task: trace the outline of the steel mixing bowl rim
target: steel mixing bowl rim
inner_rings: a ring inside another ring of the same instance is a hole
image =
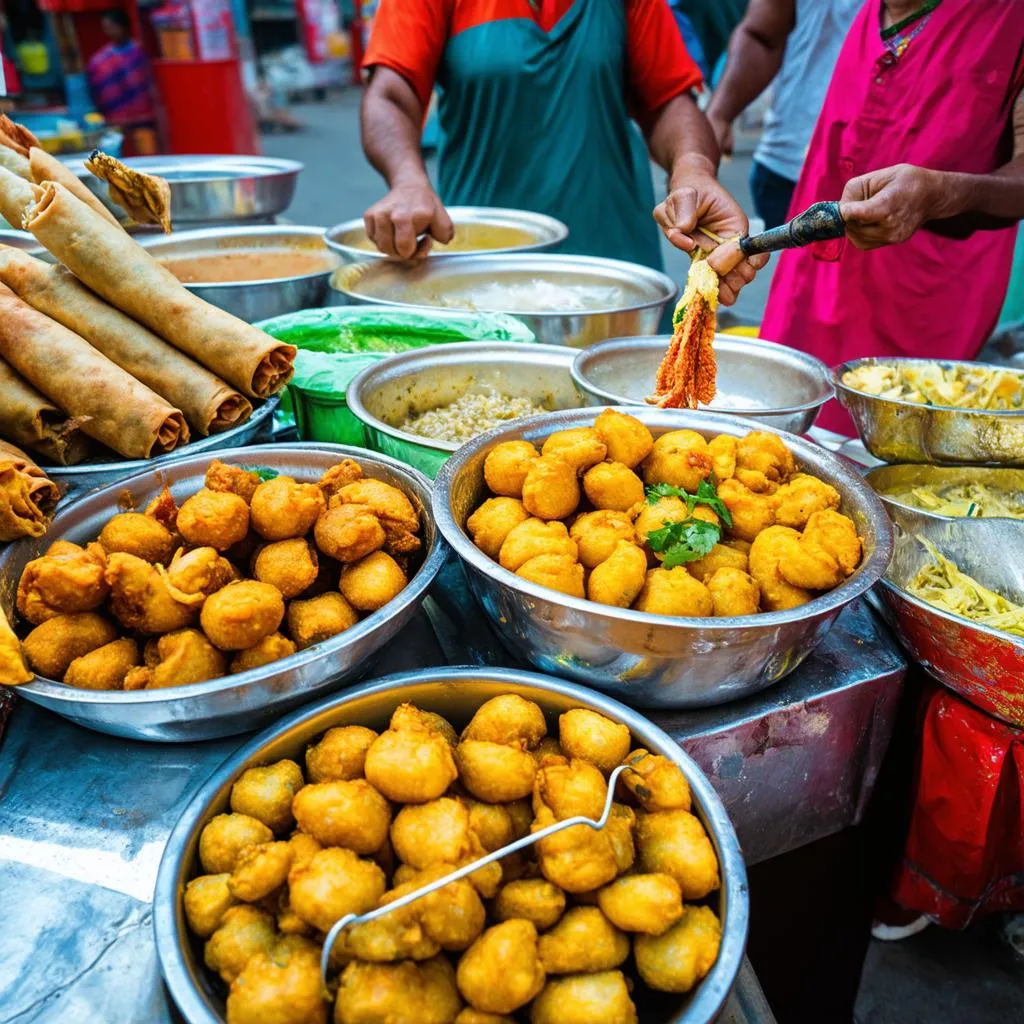
[[[295,670],[325,657],[338,654],[423,597],[439,572],[447,556],[447,545],[435,524],[433,542],[419,569],[399,594],[385,605],[343,632],[286,657],[252,669],[201,682],[152,690],[89,690],[73,687],[59,681],[37,676],[32,682],[18,686],[19,690],[62,703],[130,706],[150,704],[167,704],[230,690],[258,681],[268,668]],[[283,449],[337,453],[339,460],[346,457],[382,465],[418,484],[427,497],[431,494],[431,483],[419,470],[388,456],[356,447],[326,443],[286,443],[271,445],[219,450],[212,457],[219,458],[244,452],[256,455],[263,448],[272,451]],[[75,499],[57,514],[55,522],[84,502],[108,495],[112,496],[160,470],[150,470],[120,479]],[[0,574],[17,545],[11,543],[0,555]],[[432,516],[429,501],[423,501],[423,514]],[[200,454],[190,457],[197,463],[212,456]],[[181,468],[183,459],[175,461],[175,468]]]
[[[587,361],[587,357],[601,354],[603,349],[619,349],[644,348],[653,341],[665,338],[671,339],[671,335],[655,335],[605,339],[579,350],[574,359],[571,371],[574,384],[594,397],[604,400],[610,405],[653,406],[648,402],[630,398],[607,391],[592,382],[583,372],[581,365]],[[829,369],[821,360],[786,346],[780,346],[789,352],[794,353],[815,375],[823,390],[819,397],[798,405],[722,409],[722,414],[737,416],[778,416],[808,412],[819,408],[835,396]],[[742,343],[728,335],[716,334],[715,346],[719,344],[721,339],[729,339],[729,343],[770,352],[769,346],[780,347],[779,343],[758,339],[744,339]],[[718,412],[705,407],[697,411]]]
[[[933,521],[945,523],[960,522],[974,522],[984,520],[993,520],[1014,522],[1019,524],[1024,531],[1024,519],[1011,516],[948,516],[907,504],[890,495],[875,489],[884,505],[907,511]],[[901,464],[885,464],[874,467],[865,473],[865,480],[874,488],[873,476],[880,475],[882,471],[916,465],[911,462]],[[948,466],[938,466],[928,463],[922,465],[935,468],[955,470],[962,469],[987,468],[971,466],[962,467]],[[1001,467],[989,467],[998,471]],[[1007,468],[1007,471],[1014,472],[1014,470]]]
[[[576,424],[560,423],[556,418],[568,412],[585,414],[589,420],[609,408],[635,417],[638,408],[610,406],[548,413],[515,421],[515,427],[498,427],[461,446],[442,467],[435,481],[432,505],[435,525],[455,553],[472,568],[505,587],[545,603],[554,604],[602,619],[655,627],[723,633],[741,628],[780,627],[839,610],[867,591],[884,576],[895,547],[893,525],[877,494],[858,474],[847,470],[836,456],[816,444],[814,454],[834,476],[841,477],[867,507],[876,533],[875,548],[850,578],[831,591],[793,609],[722,618],[661,615],[620,608],[570,596],[524,579],[499,565],[476,547],[452,514],[451,493],[456,477],[469,460],[498,442],[521,438],[528,431],[552,421],[554,429],[565,429]],[[743,433],[751,432],[751,422],[734,416],[700,412],[701,418],[712,431],[719,425],[741,428]],[[757,430],[776,434],[796,456],[813,443],[771,426],[758,424]],[[648,406],[646,411],[655,415],[673,412]]]
[[[171,831],[161,857],[153,898],[153,929],[160,967],[175,1003],[190,1024],[223,1024],[224,1018],[213,1011],[194,982],[180,950],[188,935],[180,930],[178,876],[188,867],[182,862],[190,839],[218,792],[231,782],[247,761],[259,755],[267,745],[305,721],[366,697],[388,692],[400,693],[407,685],[458,685],[460,680],[478,680],[537,688],[588,705],[629,728],[635,739],[643,739],[679,764],[701,809],[717,855],[726,904],[719,954],[711,970],[692,994],[686,1013],[713,1022],[730,995],[742,964],[749,925],[749,887],[740,843],[722,800],[699,765],[658,725],[614,698],[577,684],[531,671],[490,667],[452,666],[395,673],[356,686],[295,710],[259,733],[228,756],[192,796]]]

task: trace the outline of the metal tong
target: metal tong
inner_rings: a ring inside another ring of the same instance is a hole
[[[739,239],[739,245],[745,257],[805,246],[815,242],[838,239],[845,236],[845,225],[838,202],[827,201],[816,203],[786,223],[754,236],[745,236]]]
[[[328,932],[324,941],[321,958],[321,981],[326,991],[330,956],[337,939],[343,930],[353,924],[369,922],[384,916],[475,872],[481,868],[510,854],[526,848],[562,830],[579,825],[584,825],[594,830],[600,830],[606,825],[610,815],[618,779],[625,771],[634,769],[629,765],[620,765],[613,770],[608,779],[608,788],[605,804],[600,818],[596,820],[582,816],[575,816],[555,823],[527,836],[521,838],[403,896],[391,902],[360,915],[348,914],[337,921]]]

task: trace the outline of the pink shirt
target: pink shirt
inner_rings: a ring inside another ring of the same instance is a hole
[[[938,170],[985,174],[1006,163],[1012,156],[1011,110],[1022,85],[1020,60],[1024,41],[1024,0],[944,0],[899,60],[889,53],[880,39],[881,0],[866,0],[843,45],[791,204],[790,216],[819,200],[838,200],[848,179],[903,162]],[[956,359],[972,359],[995,325],[1006,293],[1016,230],[979,231],[956,241],[922,229],[904,244],[863,252],[844,240],[783,253],[776,269],[760,335],[811,353],[832,366],[849,359],[872,355],[908,355]],[[853,434],[851,421],[836,402],[830,402],[817,424]]]

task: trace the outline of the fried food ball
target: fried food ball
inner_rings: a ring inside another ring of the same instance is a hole
[[[775,576],[783,586],[770,588],[755,575],[762,587],[766,606],[770,603],[784,603],[792,587],[801,596],[811,590],[828,590],[840,584],[844,577],[838,561],[830,552],[816,542],[813,536],[808,538],[787,527],[776,527],[765,531],[755,542],[750,558],[752,575],[756,566],[773,584]]]
[[[661,936],[641,935],[636,938],[634,947],[637,969],[646,984],[655,990],[680,993],[689,991],[709,973],[717,958],[721,940],[721,926],[713,911],[705,906],[686,906],[679,922]]]
[[[148,667],[146,688],[153,689],[192,684],[221,677],[226,673],[227,661],[223,654],[210,643],[201,631],[194,629],[185,629],[162,635],[156,642],[156,663]]]
[[[341,462],[330,468],[322,475],[318,483],[328,501],[344,487],[364,478],[364,474],[360,465],[351,459],[343,459]]]
[[[629,986],[621,971],[604,971],[606,972],[573,975],[551,979],[531,1007],[530,1024],[635,1024],[638,1020],[637,1011],[631,999]]]
[[[591,427],[581,427],[558,431],[550,435],[543,443],[541,453],[544,457],[554,456],[569,464],[577,474],[581,474],[607,457],[607,446],[596,429]]]
[[[317,580],[319,566],[316,551],[305,538],[292,538],[266,545],[257,553],[253,565],[253,575],[256,580],[273,586],[288,600],[299,595]]]
[[[174,535],[176,529],[176,520],[178,512],[178,506],[166,484],[157,497],[146,506],[143,514],[156,520]]]
[[[401,861],[421,870],[438,863],[456,864],[473,851],[468,809],[460,800],[443,797],[423,804],[404,806],[397,814],[391,827],[390,836],[395,852]]]
[[[628,541],[619,541],[609,557],[593,569],[586,584],[586,594],[590,601],[622,608],[630,607],[641,591],[646,580],[647,566],[647,557],[643,549]]]
[[[501,865],[494,861],[470,873],[467,877],[482,899],[494,899],[501,884],[503,876]],[[432,868],[422,871],[401,863],[394,873],[394,884],[401,885],[413,882],[421,885],[423,879],[431,877]],[[482,853],[478,849],[474,854],[461,863],[453,865],[444,865],[445,873],[473,862],[481,857]]]
[[[516,571],[516,575],[529,581],[567,595],[581,599],[585,597],[584,580],[584,568],[570,556],[563,554],[543,554],[530,559]]]
[[[518,918],[530,921],[538,931],[545,931],[555,925],[565,910],[566,902],[565,896],[561,889],[541,877],[509,882],[499,890],[493,909],[498,922]]]
[[[775,524],[777,501],[774,495],[756,494],[737,479],[727,479],[718,485],[718,495],[730,512],[733,522],[729,529],[734,537],[751,542],[765,529]]]
[[[511,821],[514,840],[530,834],[533,817],[532,800],[524,798],[503,804],[504,809],[508,812]],[[546,743],[555,742],[549,737],[542,741],[537,749],[541,749]]]
[[[423,898],[398,908],[379,918],[352,925],[343,932],[335,952],[341,952],[344,957],[373,962],[388,962],[402,960],[425,960],[437,955],[441,949],[441,945],[427,934],[422,924],[423,902]],[[390,903],[416,890],[422,883],[418,880],[395,887],[381,896],[378,907]]]
[[[481,740],[462,740],[455,750],[455,760],[458,767],[458,776],[468,792],[477,799],[490,803],[505,803],[525,797],[532,791],[537,768],[535,761],[522,742],[516,745],[504,744]]]
[[[662,435],[655,440],[652,450],[644,465],[644,480],[649,485],[665,483],[682,488],[691,493],[696,491],[698,486],[712,471],[712,463],[707,443],[703,436],[692,430],[675,430]]]
[[[496,497],[485,500],[467,520],[466,527],[476,546],[491,558],[497,560],[502,546],[512,529],[529,519],[529,515],[519,500],[509,497]]]
[[[588,892],[606,884],[617,876],[619,868],[615,849],[606,829],[596,831],[585,825],[576,825],[548,836],[538,842],[535,847],[541,872],[545,878],[568,893]],[[536,816],[531,830],[538,831],[555,823],[557,819],[549,807],[543,806]]]
[[[584,493],[596,509],[612,510],[626,512],[634,506],[644,501],[644,485],[638,476],[628,467],[622,463],[606,461],[598,463],[586,471],[583,477],[583,485]]]
[[[452,966],[443,955],[418,963],[410,961],[388,964],[352,962],[342,971],[334,1012],[334,1024],[452,1024],[460,1010],[461,1004]]]
[[[479,707],[462,733],[462,740],[481,740],[503,744],[515,744],[521,741],[528,747],[535,747],[547,733],[547,726],[543,713],[538,705],[515,694],[504,694],[490,699]]]
[[[499,550],[499,561],[502,566],[510,571],[515,572],[531,559],[544,554],[563,554],[575,561],[578,550],[576,542],[570,538],[566,525],[558,521],[546,522],[542,519],[528,518],[511,530]]]
[[[281,592],[271,585],[253,580],[244,580],[229,584],[208,598],[202,608],[200,619],[203,630],[214,645],[222,650],[245,650],[276,631],[284,618],[285,610]]]
[[[313,837],[301,831],[296,831],[290,836],[288,841],[293,850],[293,868],[307,864],[317,852],[324,847]]]
[[[289,896],[292,909],[300,918],[321,931],[326,932],[341,918],[348,914],[362,914],[376,906],[386,888],[385,876],[380,867],[371,861],[362,859],[350,849],[330,847],[317,852],[307,863],[293,866],[288,876]],[[312,788],[307,785],[297,796]]]
[[[314,536],[317,547],[325,554],[344,563],[354,562],[384,547],[387,538],[384,527],[368,505],[342,504],[327,510],[315,521]]]
[[[299,483],[289,476],[279,475],[270,480],[260,483],[253,493],[250,503],[251,522],[254,530],[267,541],[277,541],[306,536],[328,504],[319,485]]]
[[[449,951],[461,951],[467,949],[483,932],[486,922],[486,912],[479,894],[470,881],[464,878],[456,880],[417,900],[419,919],[426,935],[443,949]],[[444,863],[424,871],[412,885],[414,889],[451,873],[452,866]]]
[[[799,550],[800,535],[788,527],[772,526],[762,531],[755,539],[749,554],[749,573],[761,590],[761,606],[767,611],[780,611],[798,607],[809,602],[814,596],[809,590],[792,584],[783,575],[783,568]]]
[[[219,974],[226,983],[231,983],[241,974],[250,960],[259,953],[268,953],[277,941],[273,918],[268,912],[245,904],[231,907],[224,912],[221,922],[208,940],[204,948],[204,960],[207,967]]]
[[[604,828],[613,852],[619,874],[625,873],[632,868],[636,857],[634,835],[636,816],[632,809],[622,804],[613,803],[609,819]]]
[[[624,464],[630,469],[635,469],[650,453],[653,447],[654,441],[649,429],[638,419],[613,409],[605,409],[595,418],[594,429],[607,448],[607,458],[612,461]]]
[[[139,663],[138,645],[132,638],[121,638],[99,647],[71,661],[64,675],[64,682],[73,687],[91,690],[108,690],[123,689],[126,674]]]
[[[107,561],[106,579],[110,587],[111,609],[116,618],[127,628],[150,634],[161,634],[185,628],[194,622],[199,613],[198,602],[191,598],[184,602],[177,599],[168,584],[167,576],[156,567],[132,555],[115,552]]]
[[[863,546],[852,519],[834,510],[829,509],[813,513],[808,520],[802,536],[803,546],[813,545],[823,550],[836,561],[843,577],[848,577],[854,572],[861,561]]]
[[[635,534],[632,520],[625,513],[605,510],[584,513],[577,517],[569,530],[569,536],[578,544],[578,558],[585,568],[592,569],[610,557],[619,541],[633,542]]]
[[[645,504],[634,521],[635,541],[656,558],[663,557],[654,553],[650,547],[648,535],[671,523],[686,521],[690,516],[686,503],[676,496],[663,496],[658,498],[654,504]]]
[[[503,1015],[483,1013],[471,1007],[464,1007],[455,1019],[454,1024],[515,1024],[513,1018]]]
[[[305,755],[306,771],[309,781],[313,783],[335,780],[350,781],[363,777],[366,752],[379,735],[374,730],[358,725],[330,728],[318,742],[307,749]]]
[[[701,823],[694,815],[682,810],[674,810],[642,814],[637,817],[636,834],[640,870],[649,873],[664,873],[673,877],[680,885],[684,899],[688,901],[701,899],[719,887],[719,870],[713,847]]]
[[[175,541],[170,531],[155,519],[142,513],[126,512],[114,516],[103,526],[98,541],[107,553],[121,552],[135,555],[147,562],[165,564],[174,552]]]
[[[797,473],[789,482],[779,487],[775,495],[778,504],[776,518],[777,524],[800,530],[805,527],[810,517],[816,512],[829,509],[839,509],[841,498],[839,492],[829,484],[807,474]]]
[[[118,634],[113,625],[96,613],[82,612],[71,614],[61,614],[49,619],[32,630],[24,640],[23,647],[33,672],[50,679],[61,680],[72,661],[113,641]]]
[[[387,838],[391,819],[391,809],[382,795],[365,779],[335,780],[307,785],[297,791],[292,802],[292,811],[300,829],[315,838],[325,846],[343,846],[361,854],[372,854],[379,850]]]
[[[558,821],[580,815],[594,819],[601,818],[607,796],[607,783],[600,770],[593,764],[583,759],[574,759],[566,763],[548,764],[537,771],[533,789],[533,807],[536,815],[545,806],[551,810]],[[621,738],[613,730],[603,736],[614,744]],[[560,734],[563,723],[560,718]]]
[[[554,455],[545,455],[531,462],[523,484],[522,501],[525,509],[532,516],[545,520],[565,519],[575,511],[580,501],[580,487],[573,465]]]
[[[389,728],[376,739],[366,752],[364,770],[366,779],[391,801],[415,805],[438,799],[459,776],[450,744],[443,734],[425,726],[411,727],[403,724],[402,728]]]
[[[462,799],[469,813],[469,830],[476,838],[483,850],[489,853],[501,848],[517,838],[511,814],[506,805],[485,803],[468,797]]]
[[[185,552],[182,548],[176,552],[167,569],[166,580],[170,594],[181,603],[199,606],[206,598],[231,582],[240,579],[240,575],[228,559],[219,554],[215,548],[207,546]]]
[[[680,919],[683,912],[682,893],[678,882],[671,876],[661,873],[627,875],[618,879],[598,892],[598,906],[615,927],[627,932],[637,932],[653,935],[661,935]]]
[[[424,729],[440,734],[453,748],[458,742],[458,736],[450,723],[442,716],[433,712],[421,710],[411,703],[405,702],[397,707],[393,713],[389,724],[391,729],[399,730],[404,729]]]
[[[259,820],[248,815],[239,813],[231,813],[214,816],[201,831],[199,843],[199,857],[204,871],[211,874],[232,873],[242,851],[248,846],[272,842],[274,838],[272,831]]]
[[[261,481],[258,474],[238,466],[230,465],[216,459],[211,462],[206,471],[204,483],[206,489],[217,492],[231,493],[241,497],[248,505]]]
[[[786,482],[796,471],[796,464],[792,454],[778,435],[762,431],[753,431],[738,441],[736,457],[736,477],[742,479],[753,490],[765,491],[768,487]],[[757,486],[757,480],[763,481],[762,486]]]
[[[720,568],[705,580],[705,584],[712,597],[714,608],[713,614],[718,617],[753,615],[759,611],[760,601],[760,588],[756,581],[744,571],[733,568]]]
[[[65,541],[56,541],[43,556],[27,562],[18,583],[16,603],[19,616],[36,626],[58,615],[92,611],[104,602],[109,590],[109,585],[105,577],[107,562],[106,553],[100,544],[92,543],[85,548]]]
[[[289,604],[287,612],[287,628],[298,649],[302,650],[340,633],[356,624],[359,616],[340,593],[327,593],[307,600],[294,600]]]
[[[417,534],[420,524],[419,515],[409,498],[399,489],[376,479],[364,478],[341,489],[332,501],[332,508],[335,503],[368,506],[381,522],[386,534],[386,550],[393,555],[408,554],[418,550],[422,546]]]
[[[229,889],[237,899],[252,903],[259,901],[285,884],[291,868],[294,852],[286,841],[277,841],[245,848],[239,855],[229,881]]]
[[[531,922],[524,920],[509,920],[488,928],[468,949],[459,962],[456,973],[458,988],[464,999],[479,1011],[509,1015],[532,1000],[544,987],[545,973],[537,952],[537,930]]]
[[[232,983],[226,1002],[227,1024],[327,1024],[327,1011],[323,995],[319,964],[319,950],[312,942],[299,936],[292,936],[276,942],[271,951],[257,953]]]
[[[686,563],[686,570],[699,581],[706,583],[708,578],[720,569],[727,568],[746,573],[748,568],[748,559],[746,553],[724,543],[716,543],[708,554],[702,558]]]
[[[632,738],[627,726],[614,722],[603,715],[587,709],[576,708],[562,714],[559,719],[559,740],[561,748],[569,758],[581,760],[595,766],[606,774],[619,765],[629,753]],[[546,769],[543,774],[546,782],[550,775]],[[602,810],[605,796],[602,796]]]
[[[384,551],[376,551],[353,564],[342,567],[339,585],[341,593],[354,608],[366,612],[376,611],[392,600],[404,589],[408,582],[406,574],[394,559]]]
[[[487,486],[494,494],[511,498],[520,498],[529,465],[535,460],[540,457],[540,453],[533,444],[524,440],[514,440],[497,444],[486,456],[484,464],[484,476]]]
[[[251,647],[241,650],[234,655],[230,664],[229,671],[234,674],[257,668],[289,656],[295,653],[297,648],[294,642],[277,631],[259,641]]]
[[[178,533],[191,545],[197,547],[212,547],[219,551],[223,551],[244,539],[249,531],[249,508],[244,499],[233,493],[214,491],[203,488],[184,502],[178,513],[176,524]]]
[[[628,937],[619,930],[598,907],[578,906],[567,910],[557,924],[538,940],[538,952],[547,974],[569,974],[610,970],[622,964],[628,956],[630,947]]]
[[[728,435],[717,435],[708,442],[708,451],[712,464],[712,470],[717,481],[721,482],[734,476],[736,468],[738,442],[736,438]]]
[[[629,753],[624,760],[632,769],[620,775],[620,783],[636,800],[645,811],[691,810],[691,794],[688,782],[679,766],[662,755],[652,754],[644,748],[637,748]]]
[[[542,740],[531,752],[540,767],[544,767],[549,763],[568,763],[568,759],[564,755],[556,738],[549,736]]]
[[[305,784],[299,764],[289,759],[282,759],[270,765],[246,769],[233,784],[230,796],[230,805],[233,812],[244,814],[259,820],[274,832],[282,832],[292,827],[295,821],[292,811],[292,802],[296,792]]]
[[[193,933],[202,938],[207,938],[219,927],[227,910],[237,902],[227,885],[231,874],[225,873],[203,875],[193,879],[187,883],[183,897],[183,907],[189,927]]]
[[[713,600],[706,586],[691,576],[683,565],[671,569],[657,568],[647,572],[645,583],[633,606],[635,610],[660,615],[696,617],[707,617],[713,614]]]

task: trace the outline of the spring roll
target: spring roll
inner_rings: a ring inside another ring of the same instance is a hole
[[[39,537],[46,532],[49,516],[60,497],[59,489],[25,453],[13,445],[0,441],[0,541],[12,541],[26,536]]]
[[[34,677],[28,667],[27,662],[21,643],[11,627],[2,609],[0,609],[0,685],[13,686],[31,682]]]
[[[0,436],[20,446],[31,449],[62,465],[72,465],[82,460],[88,452],[88,440],[81,430],[81,423],[69,417],[15,372],[7,362],[0,358]]]
[[[67,413],[82,420],[83,431],[126,458],[137,459],[167,452],[188,441],[190,435],[183,414],[68,329],[29,306],[0,283],[0,354],[16,371]]]
[[[265,333],[190,293],[173,275],[125,233],[102,220],[58,183],[47,181],[26,213],[25,227],[87,287],[252,398],[265,398],[280,391],[292,376],[296,347],[278,342]]]
[[[108,358],[181,411],[192,428],[203,435],[218,433],[245,422],[252,413],[251,403],[240,393],[143,326],[102,300],[84,286],[64,267],[48,264],[15,248],[0,246],[0,281],[31,306],[83,338]]]
[[[32,179],[38,186],[48,181],[60,182],[72,194],[113,226],[121,227],[117,219],[102,202],[65,164],[42,149],[33,147],[29,152],[29,163]]]
[[[21,230],[26,210],[35,198],[32,184],[24,178],[4,167],[2,157],[4,152],[11,152],[0,147],[0,214],[13,228]]]

